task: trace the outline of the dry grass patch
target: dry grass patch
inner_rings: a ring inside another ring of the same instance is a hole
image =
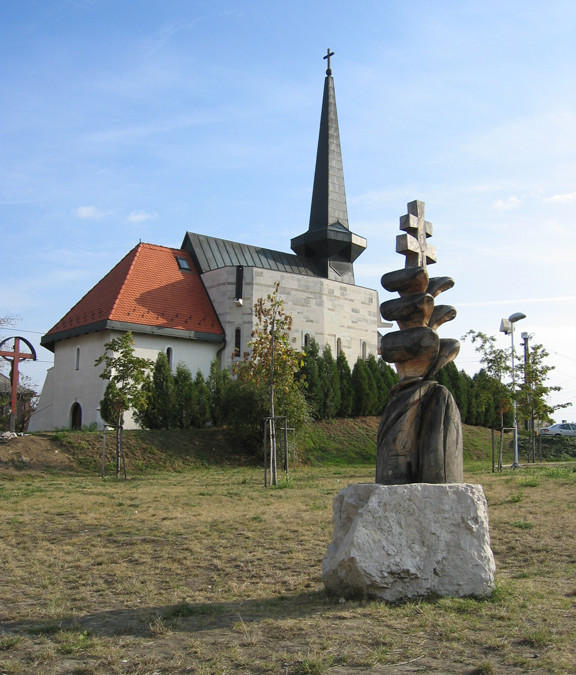
[[[342,602],[325,594],[321,579],[321,561],[331,537],[331,499],[349,483],[373,481],[373,468],[326,467],[299,469],[292,480],[276,489],[263,489],[261,472],[253,468],[200,469],[182,473],[140,477],[126,482],[82,476],[18,477],[0,483],[3,535],[0,545],[0,673],[271,673],[441,672],[446,673],[573,672],[576,659],[576,549],[575,534],[576,474],[571,467],[549,467],[470,475],[467,480],[483,484],[489,502],[492,543],[497,563],[497,590],[490,600],[439,598],[394,605],[377,602]]]

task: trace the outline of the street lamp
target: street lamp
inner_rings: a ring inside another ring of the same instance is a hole
[[[514,458],[512,468],[519,468],[518,437],[517,405],[516,396],[515,373],[514,340],[514,324],[518,321],[526,318],[526,315],[520,312],[509,315],[508,319],[501,319],[500,332],[511,335],[511,352],[512,374],[513,394],[514,436]]]

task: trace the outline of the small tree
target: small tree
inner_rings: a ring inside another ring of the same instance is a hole
[[[234,379],[226,389],[223,401],[224,423],[233,428],[235,439],[257,454],[262,447],[262,428],[263,420],[269,413],[269,391],[266,385],[257,385],[253,382]]]
[[[292,316],[285,311],[282,299],[278,296],[280,282],[276,282],[272,293],[263,298],[259,298],[254,305],[254,314],[257,324],[252,333],[251,354],[234,369],[241,383],[252,383],[257,387],[267,386],[269,391],[269,417],[274,418],[279,412],[287,416],[296,414],[305,404],[295,379],[296,374],[303,364],[303,353],[294,347],[295,338],[291,338]],[[273,430],[271,441],[272,471],[272,484],[276,484],[275,447],[275,434]],[[291,423],[295,425],[302,420],[291,417]]]
[[[257,384],[273,384],[273,391],[279,402],[296,389],[295,375],[303,363],[303,353],[292,346],[296,338],[290,338],[293,318],[284,310],[283,302],[278,296],[279,282],[275,282],[273,293],[258,299],[254,306],[254,315],[258,326],[252,331],[251,354],[234,370],[241,381],[253,381]]]
[[[329,419],[334,418],[337,414],[340,407],[341,400],[340,381],[338,369],[335,359],[333,358],[330,346],[327,343],[323,349],[321,361],[322,381],[324,393],[323,398],[323,419]]]
[[[473,425],[491,428],[502,428],[512,424],[510,399],[510,393],[505,385],[489,374],[483,367],[471,380],[471,393],[467,421]]]
[[[383,366],[390,368],[381,358],[378,362],[374,354],[370,354],[366,360],[366,364],[373,378],[376,388],[376,401],[372,414],[381,416],[388,401],[388,397],[390,388],[388,385],[387,375]]]
[[[470,330],[460,339],[465,340],[470,337],[472,344],[478,343],[475,349],[480,355],[480,360],[489,375],[501,381],[505,375],[509,374],[511,369],[510,360],[510,354],[509,350],[496,347],[496,338],[479,331]]]
[[[309,412],[311,417],[316,420],[322,419],[323,415],[324,399],[324,390],[321,371],[322,365],[322,361],[319,351],[319,346],[315,338],[311,337],[303,355],[303,364],[297,375],[298,380],[302,385]]]
[[[192,418],[193,422],[193,426],[200,428],[207,426],[211,419],[211,412],[212,408],[211,393],[202,372],[198,369],[194,382],[194,386],[197,393],[196,404],[194,408]]]
[[[198,392],[196,388],[189,368],[184,363],[178,363],[174,377],[175,395],[175,426],[181,429],[188,429],[193,426],[194,417],[198,402]]]
[[[378,399],[377,387],[373,377],[364,359],[358,358],[352,372],[352,383],[354,395],[353,402],[353,414],[356,416],[364,416],[373,415],[377,407]]]
[[[562,390],[560,386],[550,386],[546,384],[549,374],[555,368],[545,363],[549,355],[542,345],[536,344],[531,347],[524,363],[524,381],[520,384],[517,395],[518,409],[519,414],[526,420],[537,420],[545,422],[550,421],[553,414],[556,410],[568,407],[571,403],[565,403],[553,405],[548,404],[547,400],[550,392]]]
[[[231,379],[229,370],[220,366],[219,360],[216,356],[211,362],[209,375],[207,383],[211,397],[211,417],[215,426],[220,426],[223,422],[225,413],[224,408],[224,401],[227,389],[230,385]]]
[[[546,364],[545,359],[550,355],[540,344],[532,346],[524,361],[523,367],[524,373],[524,383],[518,383],[516,392],[512,391],[511,383],[507,384],[511,397],[516,397],[519,417],[528,420],[533,417],[542,421],[549,420],[554,412],[569,405],[565,403],[551,406],[547,402],[547,397],[551,391],[560,391],[560,387],[546,385],[549,374],[554,367]],[[505,376],[511,376],[511,365],[510,350],[495,348],[496,338],[480,332],[469,331],[463,338],[471,337],[473,343],[480,342],[476,349],[481,355],[480,361],[484,364],[487,373],[499,381]],[[515,355],[515,360],[518,364],[522,363],[522,359]]]
[[[105,351],[95,362],[95,367],[103,364],[104,368],[100,374],[101,378],[108,381],[104,397],[101,403],[101,415],[103,419],[116,429],[116,474],[119,478],[121,458],[123,462],[122,436],[125,412],[132,408],[137,410],[143,402],[144,394],[142,387],[146,379],[148,371],[155,363],[150,359],[134,356],[134,342],[132,332],[128,332],[104,344]],[[123,461],[125,478],[126,476],[125,464]]]
[[[338,412],[338,416],[346,418],[352,414],[353,402],[353,397],[352,374],[345,354],[342,350],[338,355],[336,361],[339,376],[340,388],[340,406]]]
[[[569,406],[570,402],[553,405],[548,404],[548,397],[551,392],[561,390],[560,386],[551,386],[546,384],[550,372],[555,368],[544,363],[549,354],[542,345],[536,344],[525,351],[524,368],[524,378],[516,393],[517,397],[518,413],[526,422],[532,436],[531,449],[532,460],[535,461],[535,421],[546,422],[550,420],[555,411]]]
[[[155,362],[151,380],[147,379],[142,385],[143,400],[141,408],[137,413],[138,421],[145,427],[149,429],[169,429],[175,426],[176,416],[176,396],[174,379],[167,356],[164,351],[160,351]]]
[[[470,330],[461,339],[466,340],[469,336],[473,344],[478,343],[475,349],[480,355],[480,360],[484,367],[486,374],[501,384],[503,379],[511,373],[510,354],[509,350],[502,349],[496,347],[496,338],[479,331]],[[510,393],[502,388],[494,387],[491,394],[498,396],[498,400],[494,402],[500,418],[500,427],[504,428],[504,414],[510,409]],[[475,398],[478,398],[480,392],[479,388],[479,382],[475,382],[473,388]],[[472,410],[475,406],[475,401],[469,402]],[[490,396],[489,392],[485,392],[486,396]]]
[[[464,372],[458,370],[454,362],[452,360],[436,374],[435,378],[439,384],[443,385],[451,392],[460,411],[462,422],[468,422],[470,404],[470,392],[472,384],[472,379]]]

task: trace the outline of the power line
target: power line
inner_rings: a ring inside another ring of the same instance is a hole
[[[2,330],[6,332],[17,331],[25,333],[30,333],[34,334],[43,335],[45,334],[45,331],[39,331],[29,330],[13,326],[15,327],[3,327],[3,329]]]

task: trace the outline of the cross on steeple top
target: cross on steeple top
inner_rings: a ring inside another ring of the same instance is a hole
[[[400,229],[406,233],[397,236],[396,245],[396,251],[406,256],[405,268],[419,266],[426,267],[427,264],[431,264],[436,262],[436,252],[435,247],[427,243],[427,238],[432,236],[433,230],[432,223],[424,219],[425,203],[417,200],[407,204],[408,213],[400,218]]]
[[[327,49],[327,53],[323,58],[328,61],[327,62],[327,67],[326,74],[330,76],[332,73],[331,68],[330,59],[334,54],[334,52],[331,52],[330,48]]]

